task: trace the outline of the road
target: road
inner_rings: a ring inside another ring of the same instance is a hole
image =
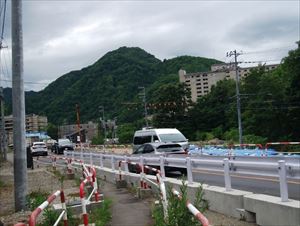
[[[280,196],[279,188],[280,188],[279,182],[277,178],[263,177],[243,175],[231,175],[231,181],[233,190],[234,189],[249,191],[255,193],[271,195],[276,196]],[[198,170],[193,170],[193,177],[194,181],[200,182],[211,185],[220,186],[225,187],[224,180],[224,174],[220,173]],[[288,188],[289,198],[297,200],[300,200],[300,180],[288,180]]]
[[[260,194],[265,194],[275,196],[280,196],[280,192],[279,187],[280,189],[278,178],[272,177],[255,176],[243,175],[240,174],[236,175],[231,175],[232,189],[235,189],[247,191]],[[224,174],[221,172],[215,172],[204,170],[193,169],[193,181],[202,183],[214,186],[219,186],[224,187]],[[288,180],[288,190],[290,199],[300,200],[300,180]],[[106,159],[103,161],[104,167],[111,168],[111,163],[110,159]],[[182,174],[175,172],[174,173],[170,173],[166,176],[180,178]],[[90,159],[86,157],[85,162],[89,163]],[[93,164],[100,165],[99,161],[95,160],[97,161]],[[61,164],[65,164],[65,161],[60,160]],[[117,162],[114,168],[118,169]],[[59,157],[63,157],[62,155],[58,155]]]

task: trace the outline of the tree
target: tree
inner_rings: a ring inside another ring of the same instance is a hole
[[[154,103],[156,110],[154,114],[153,122],[155,127],[160,128],[177,128],[184,131],[187,125],[187,112],[188,108],[191,104],[191,96],[190,91],[184,84],[180,83],[173,84],[166,84],[161,86],[154,94],[155,98],[154,99]]]
[[[53,139],[57,140],[58,138],[58,127],[55,125],[51,123],[48,123],[47,130],[46,128],[47,132],[48,136],[49,136]]]

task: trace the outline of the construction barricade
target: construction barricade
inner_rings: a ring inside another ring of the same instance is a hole
[[[208,219],[193,205],[191,204],[189,200],[187,200],[186,205],[186,206],[188,209],[195,217],[200,223],[201,221],[202,226],[210,226]],[[173,195],[175,195],[177,198],[181,200],[182,198],[182,197],[178,191],[176,191],[173,187],[172,191]]]
[[[46,208],[51,204],[52,204],[55,199],[60,196],[61,203],[62,207],[62,211],[59,216],[54,225],[58,225],[58,224],[63,218],[64,226],[68,226],[67,211],[65,200],[64,192],[62,190],[58,190],[50,196],[49,196],[47,200],[45,201],[33,211],[29,217],[28,225],[31,226],[35,226],[37,222],[37,219],[39,216],[43,211]],[[28,224],[22,223],[18,223],[13,226],[25,226]]]
[[[96,172],[95,168],[91,167],[90,168],[89,172],[87,168],[84,164],[82,164],[84,179],[81,183],[80,186],[80,191],[79,191],[81,202],[82,210],[82,214],[83,222],[84,226],[86,226],[89,224],[88,220],[87,205],[88,205],[92,202],[90,201],[94,193],[94,196],[95,202],[100,202],[99,194],[98,189],[97,181],[96,176]],[[88,197],[89,198],[85,198],[85,187],[89,182],[93,189]]]

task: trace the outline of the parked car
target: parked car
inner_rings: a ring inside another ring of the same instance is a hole
[[[147,143],[143,144],[133,151],[132,155],[135,156],[152,156],[161,155],[165,156],[174,155],[182,155],[182,157],[186,157],[187,152],[185,151],[181,145],[176,143],[155,142],[153,143]],[[186,168],[172,167],[165,166],[165,170],[166,172],[173,171],[180,171],[182,174],[186,174]],[[132,172],[137,172],[136,166],[135,165],[129,164],[129,171]],[[152,166],[152,167],[156,168],[160,168],[157,166]]]
[[[74,151],[72,150],[74,150],[74,146],[72,142],[68,139],[58,139],[58,142],[54,143],[51,148],[51,151],[57,154],[63,154],[64,150]]]
[[[43,142],[33,142],[32,146],[30,147],[31,151],[31,155],[34,156],[46,156],[48,155],[47,148],[46,144]]]

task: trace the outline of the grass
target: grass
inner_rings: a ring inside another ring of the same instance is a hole
[[[110,221],[112,217],[111,212],[111,208],[110,208],[112,204],[112,200],[110,199],[104,199],[103,204],[102,202],[102,207],[95,209],[93,209],[89,216],[89,222],[94,223],[95,223],[96,226],[103,226],[107,225]]]
[[[0,188],[2,188],[6,186],[4,182],[0,180]]]
[[[180,225],[197,226],[201,225],[188,210],[186,206],[187,198],[187,185],[183,180],[179,191],[181,194],[182,198],[181,200],[174,196],[169,186],[167,190],[168,202],[168,210],[167,208],[168,216],[165,218],[164,216],[163,207],[161,202],[153,208],[152,212],[154,220],[155,221],[154,226],[171,226]],[[203,192],[202,186],[198,187],[194,203],[193,204],[197,209],[203,213],[208,207],[208,203],[203,198],[204,193]]]

